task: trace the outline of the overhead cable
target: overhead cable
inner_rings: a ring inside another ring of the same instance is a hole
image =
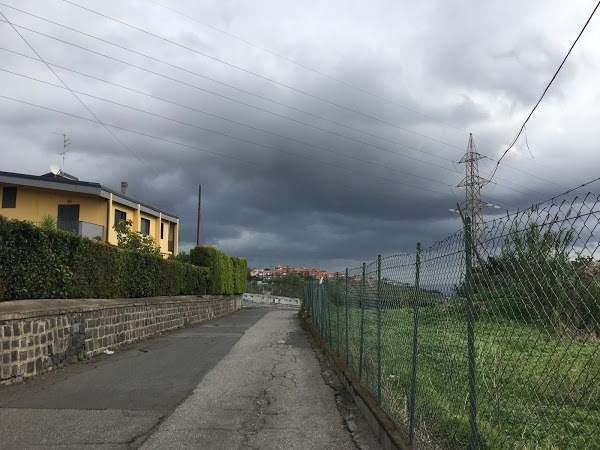
[[[134,156],[134,157],[148,168],[150,168],[144,161],[123,142],[115,135],[113,131],[108,128],[96,115],[77,95],[62,79],[51,67],[50,65],[45,63],[45,61],[35,49],[8,19],[1,10],[0,13],[4,19],[27,45],[46,66],[62,84],[78,101],[96,120],[96,121],[102,125],[123,148]]]
[[[3,5],[25,14],[105,43],[163,64],[225,86],[270,102],[339,126],[409,149],[449,162],[453,162],[451,159],[417,148],[362,130],[332,120],[260,95],[206,76],[143,53],[84,32],[48,19],[0,2]],[[203,91],[282,118],[334,135],[382,150],[439,167],[444,167],[422,160],[392,151],[386,148],[372,144],[301,121],[259,107],[195,86],[190,86]],[[20,26],[22,28],[60,42],[119,62],[133,67],[189,86],[189,84],[135,65],[127,62],[89,49],[26,27]],[[506,166],[545,182],[565,188],[565,187],[555,182],[506,164]],[[462,150],[462,148],[445,142],[438,141],[448,146]],[[485,157],[494,161],[494,158]]]
[[[125,108],[183,125],[191,127],[231,139],[261,147],[295,157],[314,161],[318,163],[340,168],[364,175],[391,182],[398,182],[395,180],[361,171],[356,170],[326,161],[293,152],[229,134],[207,128],[177,119],[159,114],[88,93],[80,91],[73,91],[79,94]],[[415,173],[360,158],[333,150],[292,139],[297,142],[306,145],[340,156],[385,169],[390,170],[410,176],[446,186],[446,184],[438,179],[429,178]],[[43,80],[6,69],[0,68],[0,70],[18,76],[34,81],[55,87],[60,89],[64,89],[62,86]],[[527,194],[511,187],[499,184],[499,185],[508,189],[523,194]]]
[[[588,18],[581,30],[557,69],[538,100],[524,122],[521,126],[517,134],[507,149],[503,153],[499,160],[498,160],[495,168],[490,178],[491,179],[495,174],[499,165],[508,152],[515,144],[519,138],[533,114],[543,99],[545,95],[556,78],[569,56],[591,20],[600,5],[600,1],[599,1]]]
[[[382,119],[335,102],[316,95],[266,76],[257,73],[203,52],[199,50],[144,29],[107,15],[69,0],[61,0],[64,2],[72,5],[104,18],[153,37],[197,54],[243,72],[301,94],[330,105],[362,116],[381,123],[422,137],[440,143],[448,145],[449,144],[435,138],[418,133]]]
[[[169,139],[143,132],[134,130],[114,124],[110,124],[106,123],[106,126],[133,134],[153,139],[172,144],[192,149],[198,150],[205,153],[227,158],[254,165],[269,167],[266,164],[255,161],[213,151],[200,147]],[[100,123],[97,120],[64,111],[8,96],[0,95],[0,98],[34,107],[40,109],[94,123]],[[450,195],[439,191],[435,191],[424,188],[421,186],[408,185],[408,184],[394,181],[399,184],[404,184],[419,190],[428,190],[434,193],[439,194],[445,197],[451,198]],[[376,192],[373,194],[405,201],[407,198]],[[345,187],[356,188],[356,186],[344,185]],[[414,203],[415,206],[422,206],[424,204]],[[318,178],[331,181],[331,179],[316,177]]]

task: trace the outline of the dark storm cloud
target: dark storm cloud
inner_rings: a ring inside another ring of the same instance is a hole
[[[37,174],[47,172],[48,164],[60,161],[60,137],[51,132],[67,132],[73,143],[64,168],[82,178],[116,188],[127,179],[131,195],[181,217],[180,249],[186,250],[195,244],[198,183],[203,184],[202,241],[249,259],[251,266],[272,266],[279,263],[340,269],[374,259],[375,255],[414,251],[417,240],[428,246],[459,228],[459,219],[447,211],[464,192],[448,187],[462,180],[464,167],[455,165],[467,147],[468,130],[474,132],[479,151],[498,158],[543,89],[591,9],[590,2],[566,9],[561,2],[434,2],[404,5],[391,1],[352,3],[338,1],[310,3],[161,0],[168,5],[389,100],[377,99],[240,42],[145,1],[108,4],[80,0],[81,4],[313,95],[308,96],[102,18],[58,0],[40,1],[9,1],[14,6],[181,67],[184,71],[5,8],[0,8],[13,22],[165,75],[161,77],[21,29],[24,36],[50,62],[184,105],[187,109],[56,68],[58,74],[73,89],[173,119],[167,120],[86,96],[80,96],[102,121],[186,145],[182,146],[118,129],[113,130],[129,149],[122,148],[99,124],[0,99],[0,129],[4,147],[2,170]],[[599,113],[593,99],[600,95],[594,77],[599,61],[593,45],[599,38],[599,27],[592,23],[527,130],[533,160],[520,140],[505,162],[527,173],[503,165],[483,194],[506,210],[527,205],[596,176]],[[69,92],[0,71],[1,94],[90,118],[90,114]],[[43,64],[0,50],[0,67],[57,84],[61,84]],[[0,23],[0,38],[7,49],[34,55],[9,26]],[[482,161],[481,174],[490,174],[494,163]],[[191,108],[242,123],[245,127],[196,111]]]

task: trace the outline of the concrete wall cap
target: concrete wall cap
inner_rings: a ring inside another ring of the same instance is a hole
[[[217,300],[234,299],[241,298],[241,295],[187,295],[185,296],[169,296],[138,298],[108,299],[40,299],[0,301],[0,321],[18,320],[51,315],[67,314],[107,309],[117,307],[132,307],[153,304],[189,303],[198,302],[209,302]]]

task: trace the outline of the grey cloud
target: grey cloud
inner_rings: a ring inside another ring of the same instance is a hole
[[[181,220],[180,248],[186,250],[195,243],[197,186],[203,183],[202,242],[220,246],[231,254],[248,257],[251,266],[308,265],[338,270],[372,260],[376,255],[413,251],[418,240],[427,246],[460,228],[458,220],[447,211],[458,201],[448,186],[460,182],[465,168],[453,165],[466,149],[468,134],[455,128],[474,132],[479,150],[492,157],[501,154],[557,65],[587,9],[583,5],[568,11],[569,26],[563,26],[562,2],[463,2],[403,5],[390,1],[359,5],[340,1],[285,5],[271,2],[164,2],[169,5],[407,107],[401,108],[361,93],[144,2],[111,5],[79,0],[84,5],[148,29],[206,53],[390,123],[433,138],[428,139],[301,94],[56,1],[43,4],[29,0],[14,5],[223,82],[388,140],[370,136],[256,97],[4,9],[14,21],[228,97],[352,138],[346,139],[127,66],[30,33],[23,34],[50,61],[201,110],[373,163],[369,164],[254,130],[58,70],[70,87],[208,129],[307,157],[301,158],[123,108],[87,97],[81,98],[103,121],[227,156],[216,155],[119,130],[114,131],[143,162],[132,157],[100,125],[0,99],[0,131],[5,149],[1,170],[43,174],[50,163],[59,161],[60,138],[51,132],[67,132],[74,142],[65,162],[67,171],[87,180],[118,188],[121,180],[128,180],[131,195],[178,215]],[[534,160],[520,141],[505,161],[526,174],[502,165],[495,181],[503,185],[488,185],[482,193],[507,210],[527,205],[592,177],[600,159],[593,143],[599,141],[594,99],[600,95],[592,73],[599,62],[593,47],[600,32],[592,26],[527,130]],[[91,117],[69,92],[0,73],[0,94]],[[0,67],[60,84],[43,65],[0,51]],[[9,27],[0,23],[0,37],[7,48],[32,54]],[[481,161],[482,174],[490,174],[494,163]],[[571,95],[585,84],[588,96]],[[535,17],[536,28],[532,30],[527,17]],[[400,173],[393,168],[431,179]],[[381,150],[352,139],[388,149]],[[538,180],[532,173],[552,182]]]

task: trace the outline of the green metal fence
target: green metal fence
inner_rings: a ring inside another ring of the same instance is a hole
[[[590,194],[559,203],[550,202],[479,225],[476,230],[467,216],[462,230],[425,249],[416,243],[415,252],[380,258],[332,278],[310,282],[305,291],[306,307],[321,335],[375,397],[381,407],[393,418],[416,448],[470,448],[577,449],[600,448],[600,261],[600,197]]]

